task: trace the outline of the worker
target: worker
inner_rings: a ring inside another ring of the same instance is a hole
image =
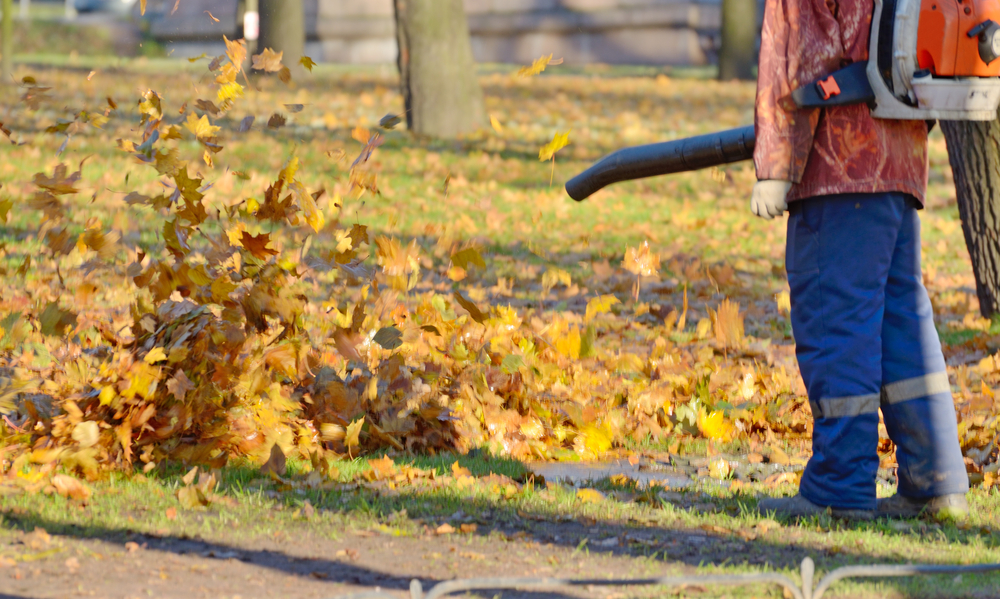
[[[927,176],[927,122],[874,119],[864,104],[796,110],[789,93],[856,61],[867,61],[874,0],[766,0],[755,111],[756,145],[754,156],[757,178],[750,203],[753,214],[770,219],[788,211],[786,257],[796,355],[814,418],[812,455],[803,473],[798,495],[759,501],[759,510],[795,518],[828,512],[842,518],[911,517],[921,514],[957,518],[967,515],[968,480],[957,436],[956,418],[949,380],[920,266],[920,225],[917,211],[923,208]],[[896,446],[898,492],[890,498],[876,500],[877,451],[880,407],[888,435]]]

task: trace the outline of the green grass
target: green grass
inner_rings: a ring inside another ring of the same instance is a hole
[[[702,482],[680,492],[635,489],[635,485],[596,480],[592,487],[606,492],[605,501],[582,503],[573,488],[555,484],[531,484],[529,479],[514,492],[483,484],[461,487],[455,485],[424,491],[402,485],[394,492],[352,484],[368,469],[365,459],[337,463],[344,483],[325,490],[292,489],[279,493],[282,485],[259,475],[255,468],[237,466],[222,468],[217,500],[204,509],[183,510],[175,495],[183,483],[178,469],[130,477],[116,475],[95,486],[95,495],[85,509],[59,496],[19,495],[1,498],[0,531],[33,530],[35,526],[72,538],[126,539],[138,534],[177,538],[195,538],[236,547],[252,547],[256,541],[277,534],[317,534],[335,540],[359,530],[392,536],[420,536],[461,512],[463,520],[478,523],[477,537],[509,536],[522,529],[538,541],[560,544],[591,552],[607,551],[591,542],[614,535],[646,535],[667,539],[679,533],[704,531],[720,540],[717,549],[704,555],[661,543],[655,546],[629,543],[617,550],[644,560],[654,570],[685,562],[701,572],[736,573],[758,571],[766,565],[797,580],[798,562],[807,555],[815,560],[821,573],[843,565],[871,563],[976,563],[996,561],[1000,551],[997,492],[971,492],[972,517],[960,526],[916,520],[852,524],[821,517],[781,524],[755,514],[753,493],[766,490],[752,487],[733,492],[715,482]],[[963,576],[959,584],[952,577],[840,583],[833,588],[832,596],[875,596],[885,590],[896,596],[945,597],[988,594],[996,575]],[[455,460],[480,477],[493,473],[525,477],[525,464],[480,454],[472,456],[398,457],[397,461],[447,474]],[[299,479],[294,466],[287,477]],[[307,502],[316,512],[305,515]]]
[[[524,281],[510,302],[540,302],[527,269],[565,268],[580,285],[588,285],[596,262],[620,263],[626,247],[646,241],[664,256],[659,283],[677,282],[677,289],[648,300],[679,307],[681,287],[692,281],[688,329],[668,338],[681,345],[695,340],[694,325],[722,295],[732,295],[755,310],[746,320],[748,333],[783,344],[790,343],[788,317],[775,313],[773,296],[784,287],[782,226],[750,217],[746,204],[754,173],[750,165],[619,184],[578,205],[565,198],[560,184],[605,153],[624,146],[676,138],[752,122],[753,85],[713,83],[708,71],[638,68],[555,69],[529,82],[510,78],[511,65],[484,65],[479,68],[489,113],[499,116],[508,134],[483,133],[458,142],[421,141],[402,131],[383,132],[387,142],[376,153],[384,195],[345,200],[343,212],[328,207],[330,220],[365,223],[377,232],[418,240],[434,269],[447,262],[451,246],[472,243],[484,248],[488,272],[471,274],[477,285],[490,286],[503,277]],[[707,571],[740,572],[773,569],[794,575],[803,556],[812,556],[822,570],[853,563],[955,563],[1000,561],[1000,498],[997,491],[972,490],[973,516],[962,526],[921,521],[848,524],[823,518],[782,525],[747,542],[738,533],[760,529],[765,519],[755,513],[756,495],[794,491],[751,484],[736,490],[706,479],[683,491],[651,493],[604,479],[593,484],[609,496],[604,502],[582,503],[573,488],[526,484],[529,465],[480,452],[472,455],[394,456],[395,461],[448,476],[454,460],[480,478],[495,472],[521,482],[514,492],[482,482],[471,487],[378,489],[356,484],[368,467],[366,459],[338,461],[339,483],[320,490],[273,482],[248,463],[220,470],[219,499],[202,510],[183,510],[176,495],[186,468],[173,464],[144,476],[114,474],[94,485],[95,495],[86,507],[53,495],[0,496],[1,535],[40,526],[66,536],[123,539],[134,533],[209,539],[251,545],[276,533],[342,535],[355,529],[418,536],[460,511],[481,525],[478,534],[488,539],[534,528],[582,551],[600,551],[583,540],[642,530],[666,538],[679,532],[702,532],[720,539],[712,553],[687,552],[686,547],[629,545],[626,552],[661,570],[683,563]],[[30,74],[53,89],[54,99],[38,111],[27,111],[9,86],[0,91],[15,138],[29,143],[6,150],[0,172],[4,195],[20,200],[32,194],[31,176],[63,162],[75,167],[83,158],[86,192],[71,199],[74,234],[92,217],[113,225],[136,247],[157,247],[162,214],[121,209],[124,190],[153,191],[159,180],[151,170],[131,162],[114,146],[117,138],[136,139],[136,95],[146,88],[160,90],[173,123],[180,105],[212,94],[202,75],[206,63],[158,58],[71,57],[40,53],[19,55],[17,77]],[[223,122],[225,150],[212,168],[196,166],[216,187],[211,202],[232,202],[260,193],[294,151],[304,164],[301,176],[308,188],[346,194],[346,168],[360,147],[350,136],[354,125],[374,126],[382,115],[403,110],[392,68],[319,66],[292,90],[267,79]],[[922,215],[925,264],[944,343],[952,347],[1000,335],[998,321],[987,332],[959,327],[968,311],[970,273],[939,131],[932,136],[930,202]],[[956,584],[951,577],[843,583],[834,590],[838,596],[988,596],[996,579],[969,575]],[[25,255],[39,255],[35,212],[16,209],[0,234],[8,280]],[[55,154],[64,137],[44,133],[44,128],[80,109],[103,110],[108,95],[120,104],[104,130],[87,129],[73,136],[63,155]],[[638,452],[675,449],[687,455],[706,455],[711,449],[704,439],[629,440],[625,448]],[[554,185],[549,186],[550,164],[537,162],[537,149],[557,132],[571,130],[571,145],[557,156]],[[289,101],[307,105],[283,130],[262,130],[259,124]],[[739,278],[720,289],[704,279],[706,266],[731,265]],[[712,444],[714,452],[742,454],[751,448],[745,440]],[[99,300],[124,313],[135,295],[123,292]],[[238,136],[233,128],[245,114],[257,115],[258,129]],[[327,300],[332,275],[307,292]],[[182,143],[186,158],[197,164],[199,147]],[[231,176],[237,168],[255,177],[246,184]],[[291,461],[290,477],[303,475],[305,465]],[[330,234],[316,238],[314,247],[330,247]],[[349,156],[341,163],[327,155],[339,149]],[[318,513],[305,520],[306,500]],[[442,184],[450,174],[452,183],[447,195]],[[568,300],[545,297],[555,307]]]

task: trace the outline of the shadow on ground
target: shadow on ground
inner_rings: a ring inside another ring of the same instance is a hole
[[[270,537],[253,540],[210,539],[166,532],[149,535],[126,526],[118,527],[53,521],[25,509],[3,511],[2,526],[13,531],[30,531],[39,526],[53,534],[76,539],[97,539],[124,547],[132,542],[153,551],[231,560],[297,577],[349,586],[330,590],[333,594],[376,588],[404,592],[415,575],[426,590],[442,580],[483,576],[542,576],[576,578],[609,577],[636,578],[635,571],[621,567],[575,575],[565,571],[575,555],[616,559],[624,563],[640,560],[648,567],[640,577],[694,573],[696,566],[736,567],[738,572],[786,570],[798,571],[802,558],[811,557],[821,574],[844,565],[906,563],[955,564],[946,557],[916,559],[900,542],[926,540],[962,546],[983,545],[983,538],[998,539],[997,528],[962,529],[915,521],[894,525],[883,523],[844,523],[820,517],[783,528],[780,540],[740,537],[738,522],[730,522],[732,530],[682,515],[703,510],[707,498],[696,491],[672,494],[662,507],[680,516],[666,522],[629,517],[606,521],[540,509],[519,508],[506,501],[455,497],[454,493],[432,491],[414,494],[360,487],[340,492],[283,493],[275,498],[287,511],[301,506],[308,498],[321,517],[280,529],[292,545],[277,546]],[[410,562],[396,570],[387,553],[375,563],[361,564],[338,547],[345,546],[343,537],[337,543],[322,535],[324,527],[346,536],[349,544],[372,556],[393,544],[409,561],[425,552],[436,555],[455,553],[457,544],[472,542],[486,560],[456,572],[432,572]],[[495,474],[530,481],[526,464],[503,458],[484,459],[480,456],[443,456],[435,457],[396,457],[396,462],[443,471],[456,460],[476,476]],[[814,530],[873,532],[890,548],[872,552],[861,545],[831,548],[805,534]],[[757,499],[737,493],[727,498],[711,498],[720,513],[736,518],[754,509]],[[965,576],[961,596],[992,596],[998,575]],[[927,597],[915,579],[883,579],[881,589],[906,597]],[[221,485],[223,490],[243,489],[258,472],[250,468],[226,468]],[[528,547],[550,563],[529,571],[504,558]],[[436,535],[434,529],[444,523],[478,525],[469,535]],[[364,522],[398,522],[402,516],[411,523],[404,535],[371,525],[365,529]],[[566,596],[561,593],[504,591],[503,595],[541,599]],[[198,515],[199,521],[219,516],[215,508]],[[496,571],[489,559],[510,567]],[[481,596],[494,597],[495,591],[482,591]],[[352,523],[362,523],[358,531],[351,532]]]

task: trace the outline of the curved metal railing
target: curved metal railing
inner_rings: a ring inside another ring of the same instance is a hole
[[[937,565],[877,565],[840,567],[826,574],[814,588],[813,583],[815,568],[813,560],[807,556],[801,563],[801,587],[785,575],[774,573],[688,575],[635,579],[574,579],[515,577],[473,578],[444,581],[436,584],[425,593],[419,580],[412,580],[410,586],[410,599],[440,599],[451,594],[479,590],[496,590],[507,589],[547,591],[593,586],[656,586],[776,584],[787,590],[794,599],[821,599],[824,593],[837,581],[849,578],[884,577],[897,577],[930,574],[961,574],[965,573],[1000,572],[1000,564],[980,564],[963,566]],[[397,595],[381,590],[375,590],[343,595],[336,599],[399,599]]]

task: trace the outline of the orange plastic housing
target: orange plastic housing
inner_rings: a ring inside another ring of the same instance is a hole
[[[918,27],[917,58],[920,68],[930,70],[935,76],[950,77],[987,77],[1000,76],[1000,58],[987,65],[979,55],[977,37],[968,37],[967,33],[977,25],[989,19],[1000,24],[1000,0],[922,0]]]

